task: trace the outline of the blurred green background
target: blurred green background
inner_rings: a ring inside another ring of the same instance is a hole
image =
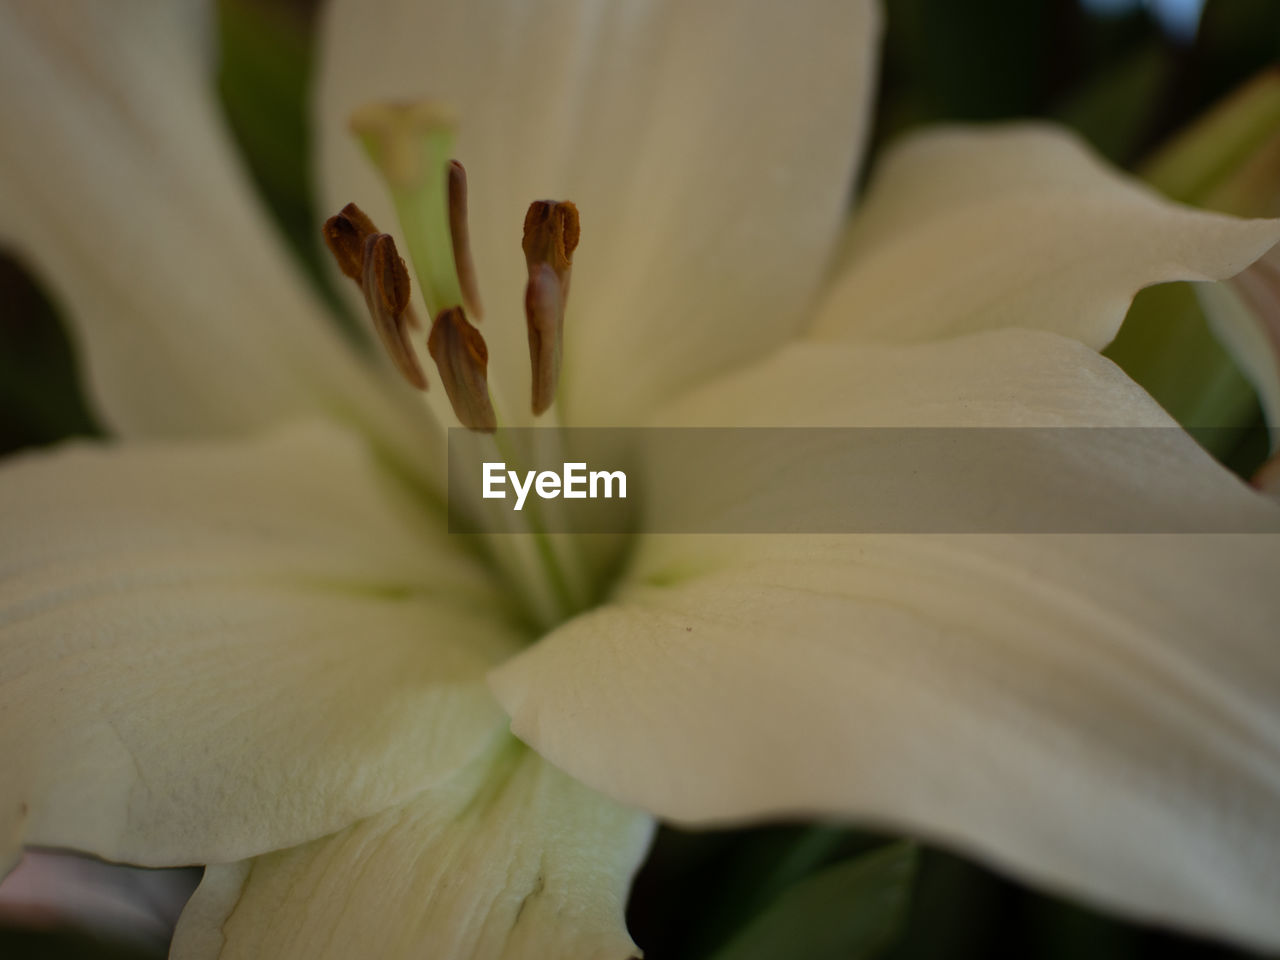
[[[1130,924],[1028,890],[954,856],[834,827],[796,825],[700,834],[664,830],[636,885],[630,911],[633,934],[654,960],[832,960],[876,956],[897,960],[959,960],[1012,957],[1034,960],[1199,960],[1245,956],[1213,945]],[[1138,0],[886,0],[889,14],[874,150],[910,127],[939,121],[1045,117],[1076,128],[1113,162],[1135,171],[1168,138],[1258,72],[1280,66],[1280,3],[1275,0],[1209,0],[1197,23],[1194,3],[1166,0],[1164,22]],[[256,182],[298,257],[326,289],[311,193],[305,104],[310,76],[315,0],[220,0],[220,96]],[[1260,411],[1252,391],[1208,333],[1185,286],[1174,285],[1141,294],[1111,354],[1187,425],[1218,427],[1207,445],[1229,465],[1247,475],[1266,451]],[[0,453],[98,431],[76,383],[73,353],[58,325],[55,306],[13,262],[0,258]],[[126,948],[71,932],[0,929],[0,958],[162,957],[160,946]]]

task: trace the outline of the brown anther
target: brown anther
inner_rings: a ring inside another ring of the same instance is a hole
[[[497,419],[490,399],[487,382],[488,351],[483,336],[467,319],[461,306],[442,310],[433,323],[428,342],[428,351],[435,362],[446,392],[456,415],[463,426],[478,432],[491,433],[497,429]]]
[[[355,202],[349,202],[340,210],[340,215],[345,217],[365,236],[380,232],[373,222]]]
[[[426,390],[427,383],[406,329],[414,323],[409,311],[410,285],[408,270],[390,235],[374,233],[365,239],[361,285],[375,330],[395,365],[408,382],[419,389]]]
[[[525,305],[532,375],[532,410],[535,415],[540,415],[548,409],[554,400],[560,374],[562,351],[564,303],[562,288],[553,268],[548,263],[540,263],[532,272],[526,290]]]
[[[379,232],[371,221],[355,203],[348,203],[339,213],[326,221],[323,228],[324,239],[342,273],[359,284],[363,284],[363,260],[365,243],[368,237]]]
[[[467,179],[465,169],[457,160],[450,160],[448,167],[448,204],[449,222],[455,266],[464,304],[468,312],[478,323],[483,315],[475,266],[470,247],[469,234]]]
[[[580,239],[580,226],[577,208],[572,202],[536,201],[530,205],[525,219],[522,247],[525,254],[529,278],[526,290],[525,304],[532,370],[532,408],[535,416],[545,412],[553,402],[559,379],[562,352],[564,311],[569,289],[572,257]]]
[[[530,205],[525,219],[522,245],[531,281],[538,263],[547,263],[555,271],[563,296],[567,298],[572,255],[579,242],[580,226],[577,208],[572,202],[535,201]]]
[[[371,283],[384,310],[398,318],[410,304],[410,281],[406,264],[399,255],[393,238],[388,234],[375,234],[366,241],[364,272],[366,286]]]

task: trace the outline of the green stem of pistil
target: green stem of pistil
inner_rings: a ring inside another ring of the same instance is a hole
[[[441,310],[463,304],[463,299],[455,262],[449,216],[448,171],[454,144],[454,124],[446,113],[427,104],[413,105],[374,104],[357,113],[351,122],[370,159],[382,174],[391,195],[412,265],[432,321]]]
[[[392,186],[391,194],[412,265],[432,319],[442,310],[462,303],[462,294],[457,275],[450,232],[447,190],[447,169],[452,147],[452,137],[439,136],[425,139],[423,146],[427,171],[416,185],[404,187]]]

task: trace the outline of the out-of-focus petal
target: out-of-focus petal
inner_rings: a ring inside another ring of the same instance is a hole
[[[109,427],[127,437],[236,433],[295,416],[323,413],[360,425],[410,463],[425,464],[413,407],[387,389],[341,340],[280,243],[238,163],[214,101],[209,53],[213,42],[201,3],[127,0],[104,5],[91,0],[39,3],[5,0],[0,7],[0,132],[6,146],[0,157],[0,239],[47,281],[71,323],[93,402]]]
[[[581,617],[499,670],[493,683],[518,735],[568,772],[612,797],[690,823],[723,823],[769,815],[843,815],[863,824],[908,831],[969,853],[1057,891],[1152,920],[1274,948],[1279,945],[1277,847],[1280,842],[1280,673],[1274,653],[1276,536],[1178,536],[732,537],[717,545],[650,542],[635,586],[608,607]]]
[[[457,780],[330,837],[242,864],[209,868],[180,923],[172,954],[175,960],[228,960],[265,957],[345,960],[354,956],[375,956],[385,960],[508,960],[562,957],[589,960],[626,960],[639,954],[627,933],[623,915],[631,878],[648,846],[652,822],[647,816],[621,807],[573,780],[521,747],[492,764],[487,761]]]
[[[1274,583],[1280,540],[1276,533],[1180,535],[975,535],[647,536],[640,543],[625,586],[610,604],[570,622],[490,676],[519,736],[557,765],[610,796],[682,821],[722,823],[769,815],[834,814],[947,843],[1059,891],[1147,918],[1273,947],[1279,944],[1277,846],[1280,842],[1280,666],[1271,641],[1280,610]],[[1094,465],[1093,482],[1105,497],[1170,514],[1218,502],[1227,514],[1261,529],[1280,530],[1280,512],[1213,462],[1112,364],[1077,342],[1042,332],[1008,329],[927,345],[803,344],[691,396],[663,416],[672,425],[1044,426],[1050,463],[1073,470],[1069,447],[1053,461],[1052,430],[1069,424],[1137,428],[1159,435],[1166,470],[1146,470],[1140,443]],[[804,464],[821,496],[843,496],[844,474],[818,462]],[[745,491],[726,487],[717,494],[728,507]],[[1007,497],[1037,497],[1041,491],[1008,489]]]
[[[5,769],[0,804],[25,814],[24,842],[84,850],[115,860],[160,866],[235,859],[315,838],[402,801],[471,760],[500,729],[500,715],[479,679],[516,642],[483,573],[373,466],[363,446],[335,428],[317,426],[246,442],[107,448],[87,445],[23,457],[0,471],[0,704],[0,755]]]
[[[709,431],[685,442],[663,432],[642,464],[645,528],[659,532],[881,532],[904,533],[1280,532],[1280,515],[1216,462],[1116,365],[1077,341],[1041,331],[1005,328],[919,345],[799,342],[688,395],[662,409],[655,423],[671,427],[876,428],[766,432]]]
[[[1280,240],[1280,220],[1242,220],[1172,204],[1141,185],[1109,170],[1070,134],[1053,128],[1021,125],[994,131],[954,128],[910,136],[883,160],[855,221],[844,264],[814,323],[818,337],[907,342],[927,340],[985,329],[1020,326],[1061,333],[1101,350],[1115,336],[1133,295],[1143,287],[1171,280],[1220,280],[1241,271]]]

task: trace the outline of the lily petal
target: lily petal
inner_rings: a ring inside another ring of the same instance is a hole
[[[25,811],[24,843],[77,848],[111,859],[157,866],[236,859],[314,838],[403,801],[473,759],[500,730],[500,717],[479,679],[515,642],[483,575],[372,465],[362,445],[335,428],[315,426],[253,441],[110,449],[87,445],[21,458],[0,472],[0,611],[3,786],[0,809]]]
[[[657,426],[1015,427],[1177,427],[1174,421],[1114,363],[1073,339],[1045,331],[1013,328],[983,331],[927,344],[899,344],[797,341],[764,360],[721,377],[669,403],[650,421]]]
[[[408,405],[383,387],[339,338],[278,241],[234,155],[212,95],[211,45],[202,3],[132,0],[106,5],[87,0],[47,3],[0,2],[0,136],[8,146],[0,157],[0,244],[11,248],[49,282],[71,321],[95,405],[111,429],[128,436],[219,434],[257,428],[293,416],[326,412],[362,424],[413,462],[420,461],[422,444]]]
[[[950,844],[1046,886],[1143,917],[1273,947],[1280,943],[1280,871],[1280,670],[1271,641],[1280,609],[1273,583],[1280,545],[1277,535],[647,536],[614,603],[571,622],[490,675],[515,733],[554,763],[607,795],[684,822],[723,822],[764,815],[838,814]],[[732,410],[740,423],[858,424],[1059,425],[1074,411],[1084,424],[1110,409],[1114,423],[1154,424],[1168,419],[1110,363],[1072,340],[1033,331],[1002,331],[927,346],[803,345],[684,402],[665,422],[723,424]],[[1280,514],[1185,440],[1170,471],[1152,473],[1122,462],[1095,482],[1155,500],[1215,498],[1255,512],[1261,525],[1275,530]],[[840,496],[843,474],[831,473],[829,496]]]
[[[351,110],[370,99],[434,98],[450,104],[462,116],[456,154],[468,171],[472,245],[489,318],[484,332],[509,397],[530,395],[521,305],[527,273],[518,238],[525,209],[535,198],[569,199],[582,211],[582,243],[576,252],[568,307],[564,386],[575,423],[614,421],[693,381],[763,352],[794,330],[815,292],[841,221],[868,120],[879,18],[872,0],[811,0],[781,5],[764,0],[602,4],[581,0],[396,3],[336,0],[324,29],[317,118],[324,197],[333,209],[354,198],[380,223],[394,223],[384,192],[346,129]]]
[[[1172,204],[1139,183],[1109,170],[1072,134],[1050,127],[1019,124],[989,133],[960,127],[910,136],[883,160],[847,239],[845,264],[814,322],[819,337],[910,342],[1008,326],[1023,326],[1062,333],[1100,350],[1114,338],[1135,292],[1148,285],[1175,280],[1220,280],[1238,273],[1280,240],[1280,220],[1242,220]]]
[[[228,960],[264,957],[344,960],[353,956],[374,956],[388,960],[430,957],[434,960],[515,960],[519,958],[572,957],[587,960],[623,960],[641,955],[626,932],[623,914],[632,876],[647,849],[652,829],[650,817],[618,806],[561,773],[521,747],[403,805],[324,839],[242,864],[210,867],[180,922],[171,955],[177,960]]]

